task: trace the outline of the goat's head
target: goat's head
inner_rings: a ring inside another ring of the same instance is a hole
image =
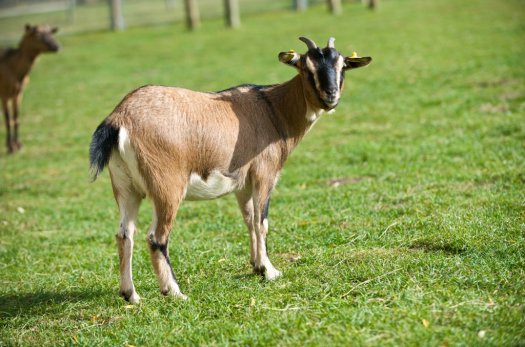
[[[22,42],[36,52],[57,52],[59,48],[59,44],[58,43],[53,35],[59,30],[55,27],[52,28],[46,25],[32,26],[26,23],[24,36]]]
[[[279,53],[279,60],[284,63],[294,67],[298,70],[303,82],[304,93],[308,101],[313,107],[326,110],[330,110],[336,107],[339,101],[341,93],[344,83],[345,71],[351,69],[362,67],[367,65],[372,61],[372,57],[358,57],[354,55],[350,57],[345,57],[334,48],[334,38],[329,38],[326,48],[319,48],[311,39],[304,37],[298,38],[307,45],[308,51],[304,54],[299,54],[293,51]]]

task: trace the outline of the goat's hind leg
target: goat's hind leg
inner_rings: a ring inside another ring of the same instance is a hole
[[[133,304],[138,303],[140,298],[135,289],[132,277],[132,256],[134,244],[134,236],[136,229],[136,218],[141,199],[141,198],[133,193],[130,193],[126,198],[122,198],[119,204],[121,213],[121,219],[119,231],[116,236],[119,254],[120,268],[120,295],[126,300]]]
[[[132,257],[134,242],[134,236],[136,229],[136,222],[138,210],[142,199],[141,194],[137,193],[133,187],[128,176],[114,169],[113,172],[110,171],[114,195],[119,207],[121,217],[119,229],[116,238],[118,248],[120,269],[120,295],[126,300],[133,304],[139,303],[140,298],[135,289],[132,277]]]
[[[172,224],[175,219],[178,207],[182,199],[183,189],[178,190],[174,188],[178,185],[170,185],[168,181],[166,185],[171,187],[173,192],[178,192],[178,194],[168,194],[169,198],[162,198],[160,195],[153,199],[154,209],[152,225],[148,234],[148,242],[152,264],[156,274],[162,295],[169,295],[185,299],[188,297],[182,293],[176,279],[169,256],[168,244],[170,231]]]

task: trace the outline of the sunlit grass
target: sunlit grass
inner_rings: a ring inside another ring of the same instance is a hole
[[[198,33],[188,33],[180,25],[130,29],[123,33],[94,33],[59,37],[64,49],[58,54],[43,56],[35,67],[24,99],[22,115],[23,150],[15,156],[0,155],[0,345],[228,345],[419,345],[521,345],[525,343],[525,239],[524,193],[525,93],[524,38],[525,9],[521,1],[385,1],[375,14],[358,5],[346,6],[343,16],[331,17],[321,5],[301,14],[286,11],[244,18],[242,30],[226,30],[221,20],[206,21]],[[270,212],[269,256],[285,276],[270,284],[251,274],[247,233],[232,196],[214,201],[183,204],[171,237],[170,252],[181,287],[191,300],[183,302],[160,296],[144,240],[151,214],[148,202],[141,209],[134,261],[134,280],[143,301],[134,308],[118,297],[118,262],[114,236],[119,218],[106,173],[93,184],[89,182],[87,152],[92,131],[129,90],[144,84],[176,85],[199,90],[218,90],[241,83],[271,84],[292,78],[295,72],[277,61],[277,52],[290,49],[304,51],[299,35],[307,35],[322,44],[331,35],[342,52],[374,56],[373,65],[347,74],[347,85],[339,111],[320,120],[289,159],[273,197]]]

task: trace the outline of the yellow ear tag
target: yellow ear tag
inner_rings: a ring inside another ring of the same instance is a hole
[[[350,58],[358,58],[358,56],[356,52],[354,51],[351,56]]]
[[[296,52],[292,49],[291,49],[287,52],[290,53],[294,53]]]

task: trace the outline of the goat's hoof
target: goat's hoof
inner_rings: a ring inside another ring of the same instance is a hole
[[[265,278],[267,281],[271,281],[276,279],[281,276],[282,276],[282,273],[276,269],[274,268],[272,269],[267,269],[264,274]]]
[[[181,293],[177,293],[173,295],[176,297],[177,297],[177,298],[185,301],[188,300],[188,296],[184,295],[186,294]]]
[[[282,275],[282,273],[276,269],[272,267],[268,268],[266,266],[262,265],[260,266],[254,266],[253,269],[254,273],[260,275],[264,276],[264,278],[268,281],[274,280]]]
[[[138,304],[140,300],[140,298],[138,294],[133,290],[121,290],[120,293],[121,296],[127,301],[132,304]]]
[[[175,297],[179,299],[186,300],[188,300],[188,298],[186,295],[179,291],[177,292],[172,291],[168,289],[169,290],[162,290],[161,293],[162,295],[167,296],[171,296]]]
[[[261,275],[265,275],[266,269],[264,265],[261,266],[257,266],[253,265],[253,270],[254,274]]]
[[[128,302],[130,302],[132,304],[138,304],[140,302],[140,298],[138,294],[135,292],[129,297]]]

